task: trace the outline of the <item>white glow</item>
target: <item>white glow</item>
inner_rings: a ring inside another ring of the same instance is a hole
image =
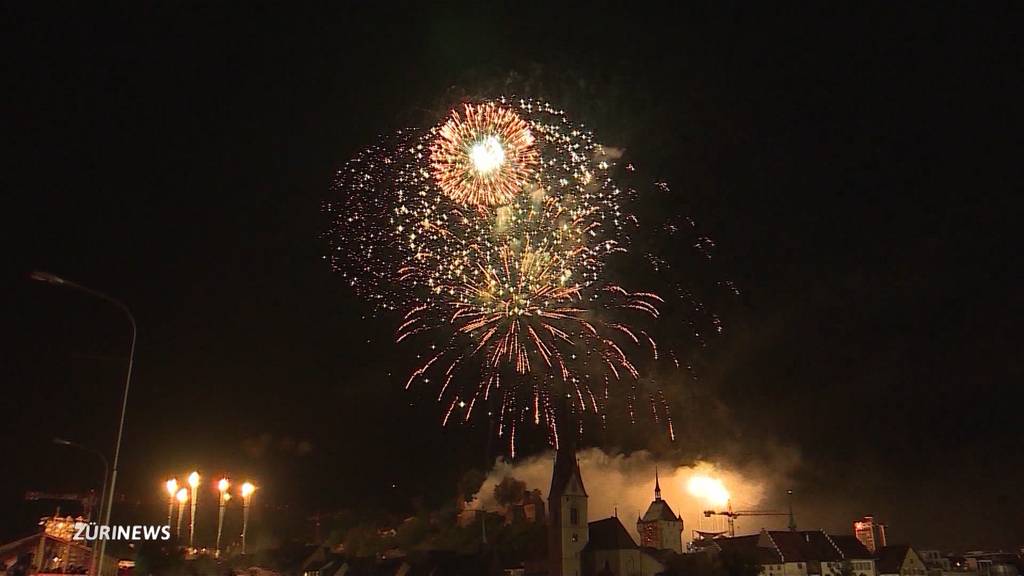
[[[470,149],[469,156],[477,172],[484,175],[489,173],[500,167],[504,162],[505,158],[504,151],[497,137],[491,135],[475,143]]]
[[[721,480],[702,475],[691,476],[687,486],[689,492],[693,495],[703,499],[709,503],[718,506],[723,506],[728,503],[730,496],[728,491],[725,487]]]

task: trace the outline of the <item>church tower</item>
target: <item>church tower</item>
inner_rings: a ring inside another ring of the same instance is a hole
[[[588,497],[583,484],[575,452],[570,442],[564,442],[557,452],[552,474],[552,481],[548,501],[549,520],[548,531],[548,543],[550,563],[549,576],[582,576],[582,552],[589,539],[588,517],[587,508]]]
[[[641,546],[657,549],[668,549],[682,554],[682,540],[683,522],[681,516],[676,515],[666,501],[662,499],[659,479],[656,469],[656,476],[654,498],[643,517],[637,519],[637,530],[641,540]]]

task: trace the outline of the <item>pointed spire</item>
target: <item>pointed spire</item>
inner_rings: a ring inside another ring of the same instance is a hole
[[[658,474],[658,468],[656,467],[656,473],[655,496],[655,501],[661,500],[661,492],[659,479]]]

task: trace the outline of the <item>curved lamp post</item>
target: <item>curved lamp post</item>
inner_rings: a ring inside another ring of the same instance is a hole
[[[119,455],[121,447],[126,410],[131,381],[136,340],[136,324],[135,319],[128,307],[122,302],[103,293],[47,272],[39,271],[33,271],[30,275],[30,279],[58,286],[67,287],[83,292],[110,303],[122,311],[128,319],[131,327],[131,342],[129,352],[128,366],[122,398],[120,417],[112,467],[109,490],[106,491],[106,503],[102,521],[102,525],[109,525],[118,472]],[[106,541],[101,539],[97,572],[102,575],[102,570],[106,546]]]

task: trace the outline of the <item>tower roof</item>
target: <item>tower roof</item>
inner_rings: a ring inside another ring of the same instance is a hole
[[[573,482],[574,477],[579,491],[583,496],[587,496],[573,445],[569,442],[565,442],[556,453],[556,457],[552,473],[552,480],[549,495],[549,503],[563,495]]]
[[[678,517],[674,512],[666,501],[661,499],[653,500],[642,518],[642,522],[647,522],[660,520],[665,521],[678,521]]]

